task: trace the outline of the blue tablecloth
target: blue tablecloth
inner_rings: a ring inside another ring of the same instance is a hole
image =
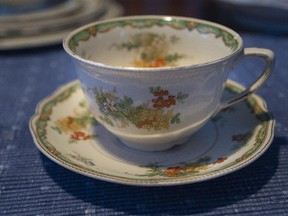
[[[272,49],[276,54],[277,59],[274,72],[267,82],[257,93],[265,99],[269,109],[273,114],[276,120],[275,137],[271,147],[256,161],[243,169],[228,175],[204,182],[179,186],[167,187],[144,187],[128,186],[100,181],[77,174],[62,167],[53,162],[38,151],[33,142],[28,123],[38,102],[55,90],[59,86],[77,78],[70,58],[64,51],[61,46],[45,47],[30,50],[4,51],[0,52],[0,215],[119,215],[263,215],[288,215],[288,101],[288,38],[255,34],[243,34],[245,47],[264,47]],[[252,60],[243,62],[238,68],[238,72],[230,76],[235,80],[246,85],[252,78],[256,78],[256,70],[260,70],[257,61]]]

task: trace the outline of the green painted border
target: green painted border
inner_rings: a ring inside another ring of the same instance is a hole
[[[132,28],[142,29],[145,28],[150,28],[154,26],[164,27],[167,26],[178,30],[182,30],[186,29],[190,31],[196,30],[201,33],[206,34],[214,34],[216,38],[221,38],[227,47],[231,48],[234,52],[239,46],[239,44],[232,34],[220,28],[194,21],[180,20],[176,18],[168,21],[164,19],[154,19],[141,19],[123,20],[113,21],[95,25],[81,31],[72,36],[68,43],[69,48],[75,53],[80,40],[81,41],[87,41],[91,37],[96,37],[100,33],[104,33],[113,29],[117,27],[124,27],[129,26]]]

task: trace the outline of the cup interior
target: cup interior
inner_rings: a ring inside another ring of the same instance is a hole
[[[85,26],[70,33],[64,41],[64,48],[73,56],[83,61],[108,67],[127,68],[148,68],[171,67],[178,67],[200,65],[222,60],[223,58],[227,58],[242,47],[242,41],[240,37],[237,33],[230,29],[220,25],[206,21],[188,18],[156,16],[156,17],[151,16],[143,17],[129,17],[94,23]]]

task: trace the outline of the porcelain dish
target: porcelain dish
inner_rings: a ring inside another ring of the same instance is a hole
[[[70,55],[76,70],[91,111],[99,123],[116,136],[129,147],[144,151],[162,151],[183,143],[194,133],[204,126],[218,111],[242,100],[264,84],[272,71],[275,56],[272,50],[262,48],[244,47],[242,38],[238,33],[222,25],[204,20],[186,17],[170,16],[155,16],[145,15],[143,16],[128,16],[90,23],[80,27],[68,34],[63,41],[63,49]],[[225,83],[230,73],[248,57],[255,57],[263,59],[265,63],[262,73],[247,89],[240,94],[228,98],[222,97]]]
[[[265,101],[255,94],[219,113],[213,118],[200,130],[195,134],[183,145],[174,147],[166,151],[156,152],[142,152],[131,149],[122,144],[118,139],[100,125],[92,116],[87,107],[87,104],[78,79],[61,87],[48,97],[42,100],[38,105],[35,112],[30,121],[30,128],[35,144],[40,151],[54,162],[74,172],[100,180],[129,185],[148,186],[166,186],[186,184],[208,180],[234,172],[250,164],[262,155],[268,148],[273,140],[275,120],[266,107]],[[242,91],[244,87],[232,81],[228,81],[224,94],[234,94]]]

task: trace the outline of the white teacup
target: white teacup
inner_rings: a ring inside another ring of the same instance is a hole
[[[256,48],[243,48],[243,42],[240,36],[232,30],[219,24],[197,19],[180,17],[158,16],[133,16],[113,19],[86,25],[70,33],[64,40],[64,48],[75,60],[80,81],[95,118],[106,128],[128,146],[138,150],[151,151],[165,150],[177,144],[181,144],[192,134],[199,129],[214,115],[220,110],[242,100],[262,85],[268,77],[274,62],[274,54],[271,50]],[[266,65],[261,76],[248,88],[240,94],[228,99],[223,99],[222,95],[229,71],[242,59],[248,56],[254,56],[264,59]]]

